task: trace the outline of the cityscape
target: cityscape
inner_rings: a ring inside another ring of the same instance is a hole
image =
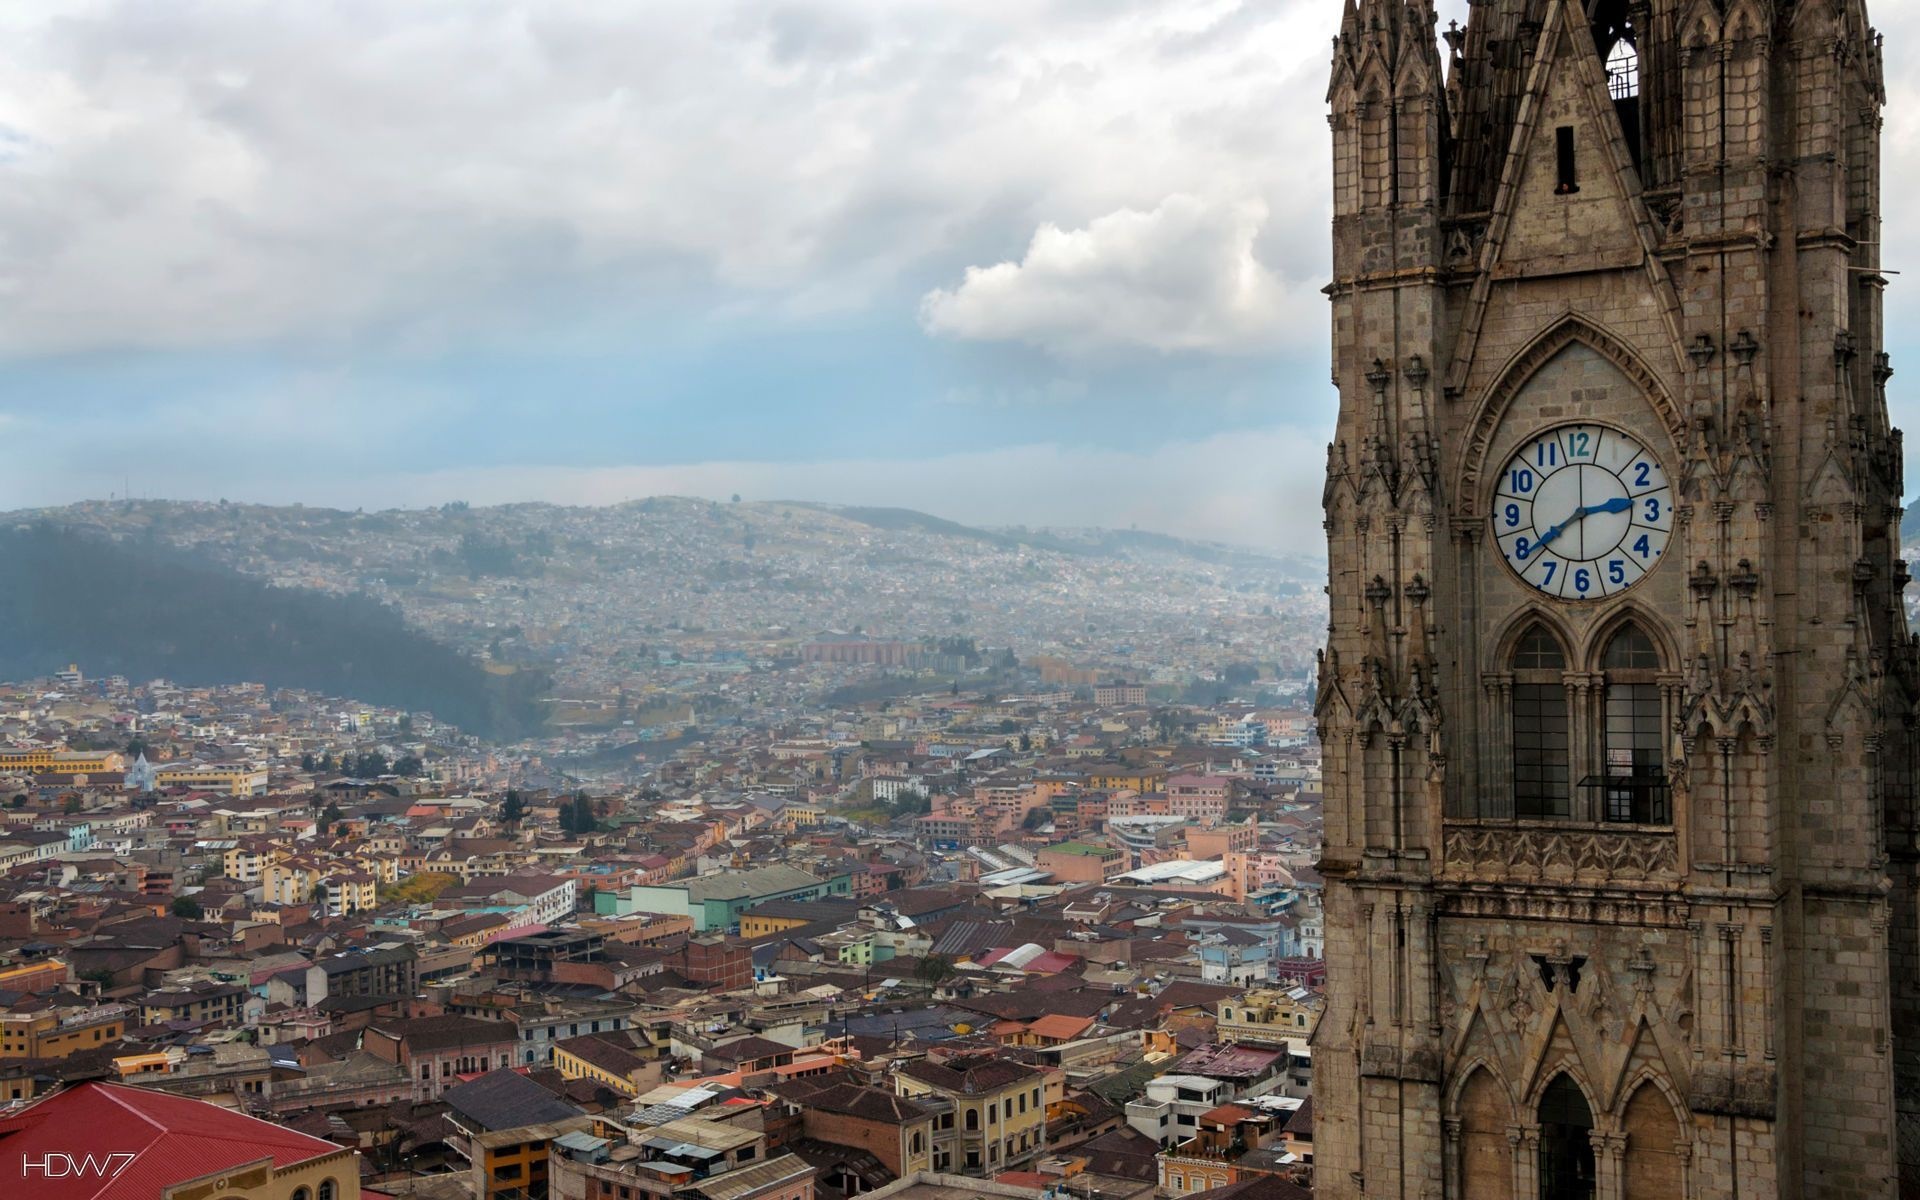
[[[1920,1200],[1920,534],[1899,425],[1908,415],[1904,183],[1920,176],[1919,7],[1864,0],[1058,0],[355,5],[24,1],[0,62],[0,1200],[1873,1200]]]
[[[542,672],[544,724],[511,741],[483,738],[430,711],[254,680],[207,684],[97,673],[84,661],[0,687],[0,867],[7,881],[0,1097],[142,1108],[126,1088],[214,1104],[232,1128],[276,1128],[275,1179],[347,1194],[440,1197],[845,1195],[977,1186],[1144,1197],[1248,1181],[1302,1190],[1312,1181],[1312,1036],[1323,1001],[1320,755],[1314,735],[1312,658],[1327,617],[1309,565],[1228,547],[1093,530],[985,531],[909,513],[661,499],[608,509],[529,507],[373,513],[115,501],[12,515],[101,538],[164,543],[279,587],[368,594],[496,671]]]

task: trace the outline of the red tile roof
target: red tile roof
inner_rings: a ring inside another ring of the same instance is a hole
[[[0,1179],[33,1180],[21,1190],[39,1200],[149,1200],[173,1184],[270,1157],[279,1168],[342,1152],[335,1144],[201,1101],[126,1085],[89,1082],[56,1093],[0,1121]],[[93,1168],[78,1175],[56,1160],[57,1177],[45,1178],[39,1167],[48,1155],[93,1156]],[[358,1164],[349,1156],[340,1165],[341,1184],[358,1179]],[[106,1158],[116,1154],[131,1154],[131,1160]]]

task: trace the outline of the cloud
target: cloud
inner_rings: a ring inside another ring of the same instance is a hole
[[[591,0],[475,0],[455,5],[253,5],[240,0],[178,0],[161,11],[133,0],[15,6],[0,22],[0,275],[0,354],[301,344],[429,348],[509,337],[538,340],[629,325],[657,311],[774,312],[798,320],[898,303],[907,318],[921,293],[1052,223],[1069,229],[1182,192],[1256,197],[1280,216],[1296,159],[1321,160],[1319,122],[1280,123],[1292,71],[1316,87],[1326,15],[1307,0],[1165,0],[1155,3],[1040,0],[1013,8],[935,0],[845,0],[835,3],[705,0],[610,6]]]
[[[1120,209],[1073,231],[1045,223],[1033,236],[1021,261],[969,268],[957,288],[930,290],[921,303],[921,323],[930,334],[976,341],[1019,341],[1073,358],[1140,346],[1158,352],[1257,352],[1278,349],[1306,323],[1300,319],[1320,297],[1298,303],[1271,269],[1256,256],[1255,245],[1268,213],[1261,200],[1221,203],[1175,194],[1150,211]]]

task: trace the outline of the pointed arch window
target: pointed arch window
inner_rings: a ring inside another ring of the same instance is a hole
[[[1564,674],[1567,659],[1559,641],[1544,627],[1536,623],[1523,634],[1513,653],[1512,729],[1514,808],[1515,816],[1539,818],[1566,817],[1570,811],[1569,774],[1570,755],[1569,720]]]
[[[1640,103],[1642,81],[1637,29],[1634,24],[1632,0],[1595,0],[1591,8],[1591,31],[1605,70],[1606,84],[1631,158],[1636,168],[1642,167],[1642,133]]]
[[[1601,661],[1604,683],[1601,738],[1601,774],[1588,783],[1600,792],[1600,815],[1605,821],[1647,824],[1671,823],[1669,795],[1665,778],[1662,698],[1657,676],[1662,664],[1657,648],[1645,631],[1632,622],[1621,627],[1607,643]]]
[[[1539,1200],[1592,1200],[1596,1193],[1595,1156],[1591,1138],[1594,1122],[1590,1106],[1576,1083],[1563,1072],[1550,1083],[1541,1098],[1538,1114],[1539,1129]]]
[[[1623,37],[1614,43],[1605,60],[1609,95],[1616,102],[1637,97],[1640,90],[1639,57],[1633,43]]]

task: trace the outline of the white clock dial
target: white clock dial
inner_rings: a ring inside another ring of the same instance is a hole
[[[1490,518],[1496,543],[1511,568],[1526,584],[1547,595],[1570,600],[1596,600],[1629,588],[1657,565],[1668,543],[1673,525],[1671,486],[1658,460],[1637,440],[1614,429],[1594,424],[1571,424],[1545,430],[1518,448],[1497,479]]]

